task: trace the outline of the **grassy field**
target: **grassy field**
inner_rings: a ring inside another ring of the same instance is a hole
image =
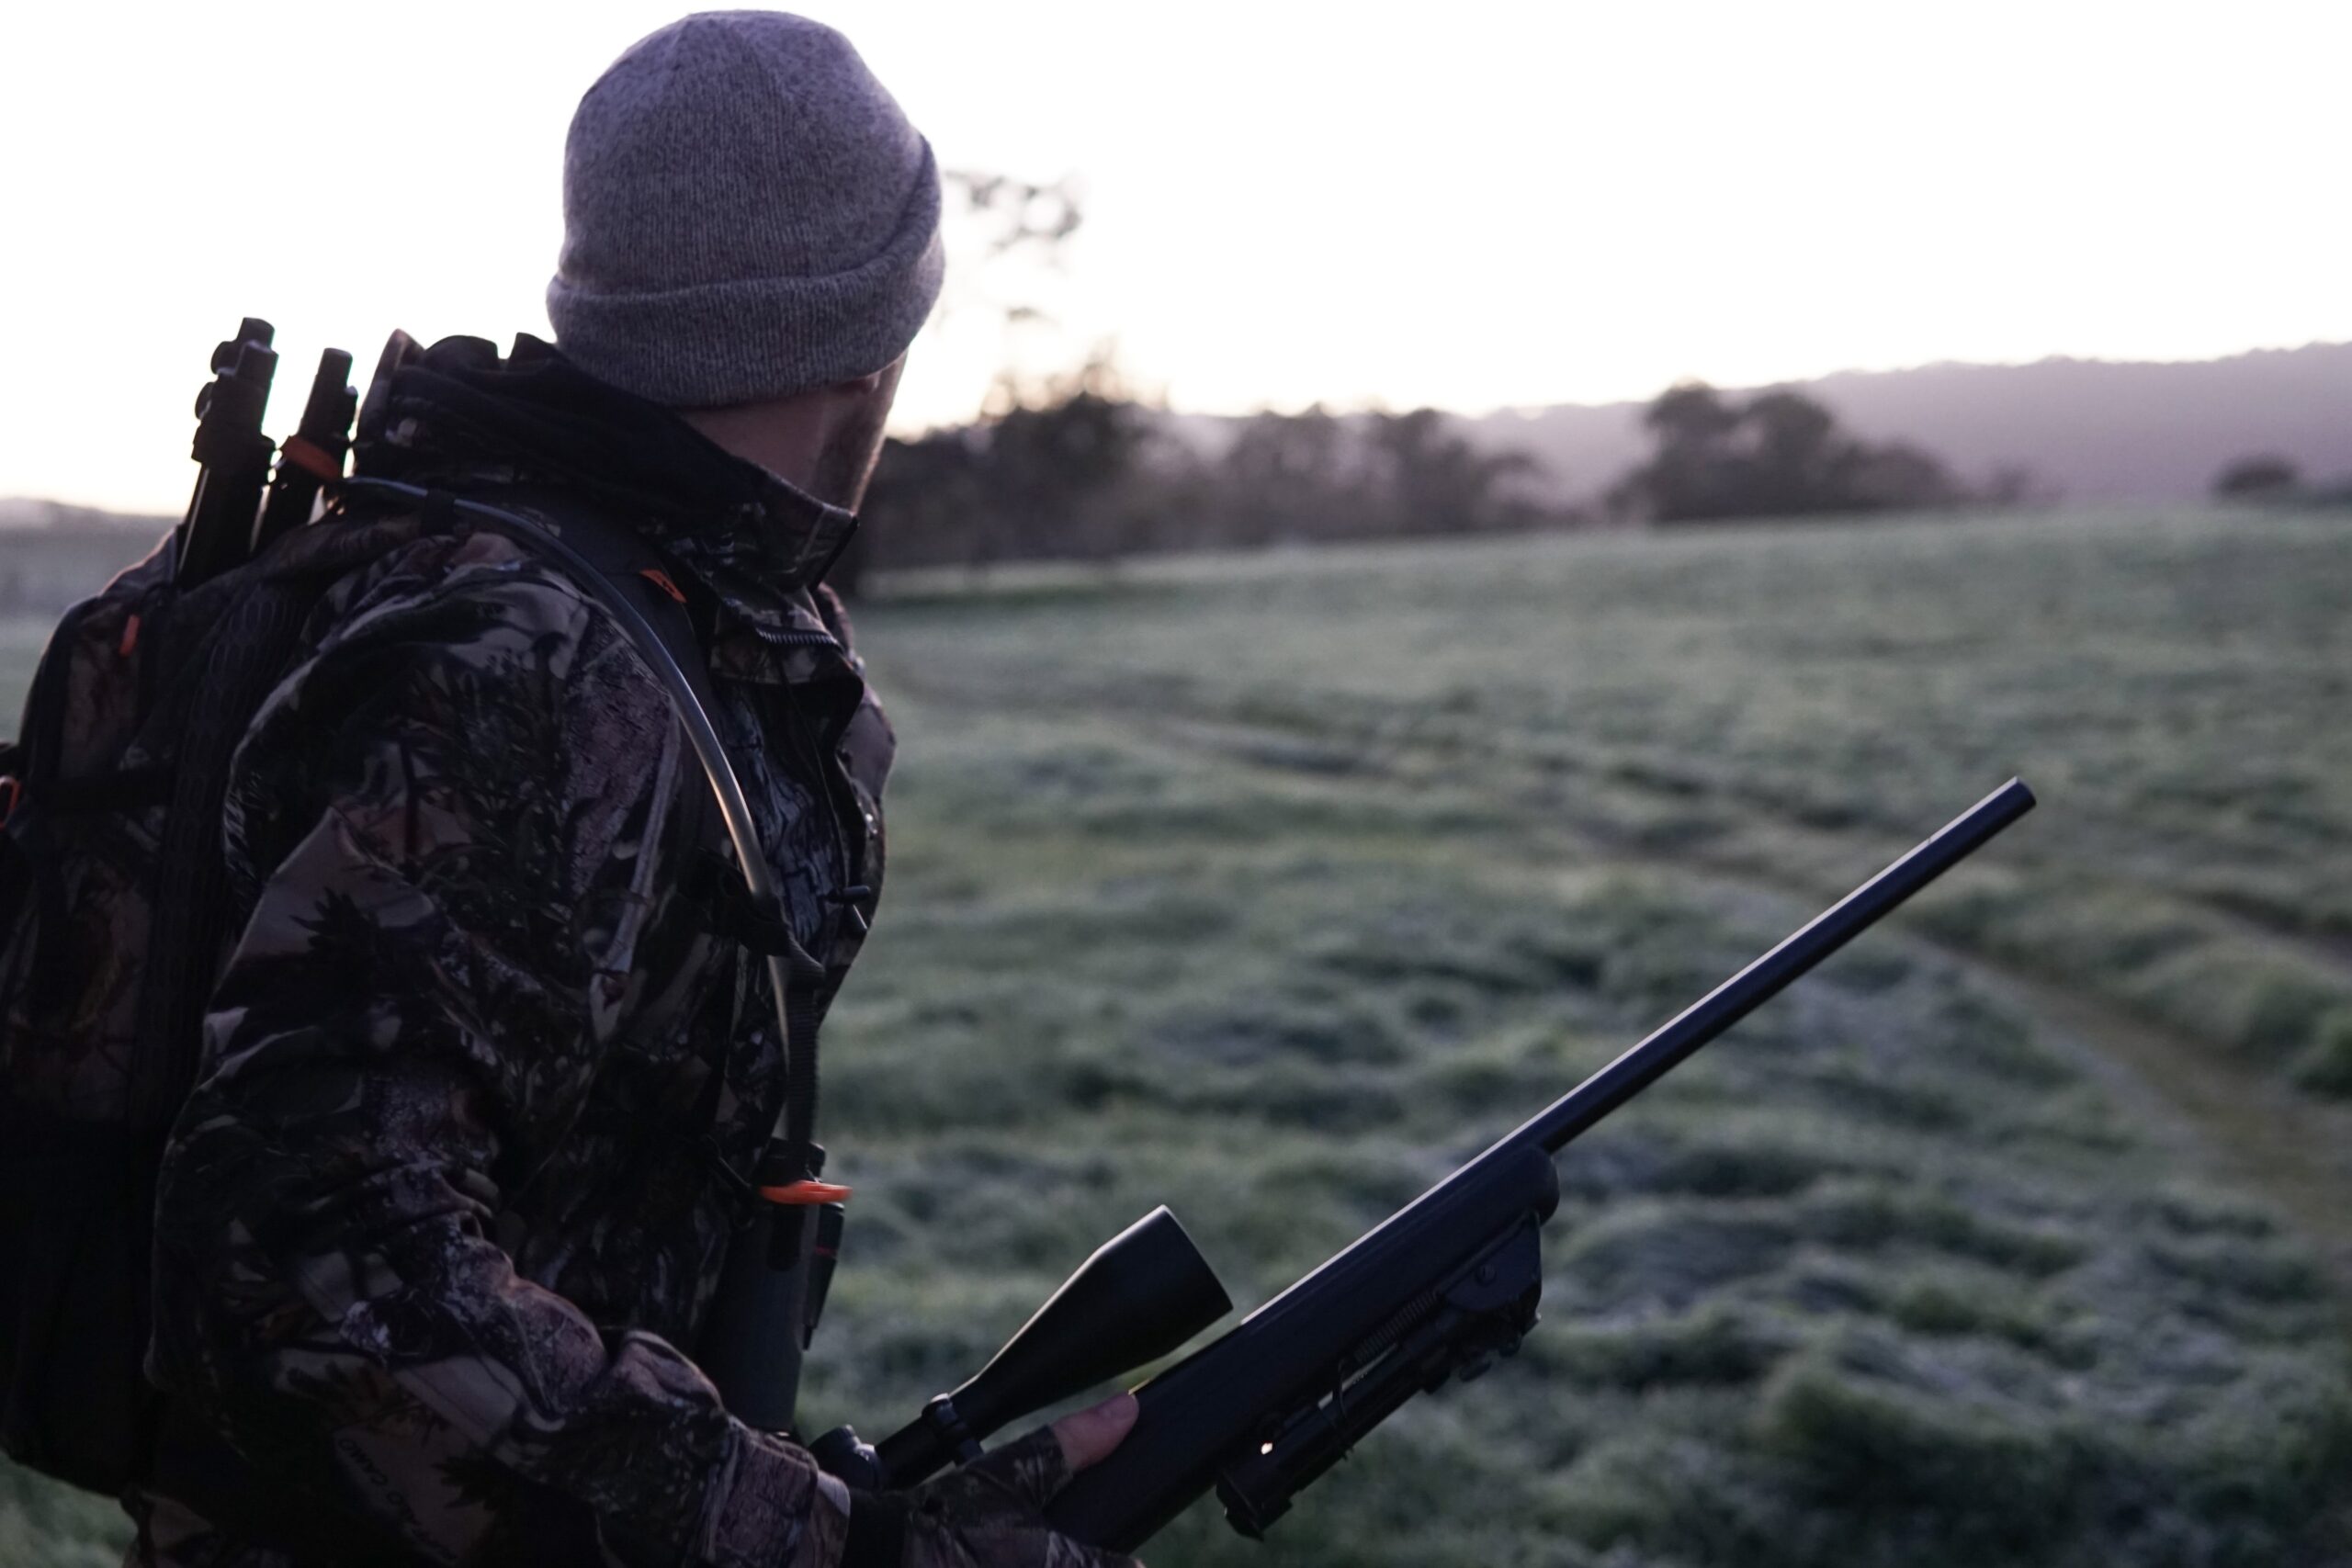
[[[828,1035],[827,1142],[860,1196],[808,1402],[811,1419],[885,1431],[973,1368],[1091,1246],[1159,1201],[1173,1204],[1245,1307],[1260,1301],[2015,771],[2045,804],[1984,856],[1566,1155],[1541,1326],[1515,1362],[1408,1409],[1304,1500],[1255,1554],[1201,1506],[1153,1546],[1152,1562],[1710,1568],[2346,1565],[2352,1543],[2352,529],[2340,518],[2180,514],[1776,527],[1169,563],[1115,572],[905,583],[861,615],[861,635],[902,735],[888,909]],[[62,1562],[92,1525],[2,1475],[0,1564]]]

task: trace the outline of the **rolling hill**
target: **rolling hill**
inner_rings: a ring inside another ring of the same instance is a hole
[[[2067,501],[2095,502],[2185,499],[2202,495],[2222,465],[2248,453],[2273,452],[2290,457],[2314,479],[2352,476],[2352,344],[2316,344],[2292,349],[2258,351],[2202,362],[2151,363],[2052,358],[2020,366],[1944,364],[1885,372],[1848,371],[1794,386],[1820,400],[1865,437],[1910,440],[1941,456],[1970,479],[2018,464]],[[1526,449],[1542,459],[1563,497],[1582,498],[1599,491],[1644,455],[1639,402],[1503,411],[1464,423],[1474,436],[1493,446]]]

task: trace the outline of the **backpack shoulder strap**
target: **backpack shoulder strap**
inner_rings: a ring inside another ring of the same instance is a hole
[[[511,513],[504,535],[568,568],[568,574],[603,601],[617,595],[638,610],[641,621],[620,623],[657,674],[675,673],[716,726],[719,706],[710,678],[705,648],[708,626],[667,557],[638,530],[571,495],[526,491],[528,516]],[[715,852],[718,876],[704,879],[711,864],[696,867],[695,895],[706,902],[720,934],[763,953],[786,953],[791,940],[777,909],[763,913],[750,898],[741,881],[725,875],[724,852]],[[709,844],[727,831],[722,803],[728,791],[715,779],[709,791],[697,792],[689,807],[696,815],[695,841]],[[568,560],[549,547],[566,547],[578,560]],[[577,561],[585,561],[594,578],[582,578]],[[469,512],[469,520],[480,525],[484,519]],[[538,530],[521,532],[512,523]]]
[[[485,523],[557,565],[610,609],[615,594],[636,610],[637,621],[620,617],[621,628],[649,657],[657,650],[677,672],[707,714],[717,708],[703,641],[707,628],[679,581],[671,559],[639,532],[598,508],[565,494],[525,492],[527,515],[509,507],[492,508],[502,515],[489,521],[470,502],[461,505],[466,520],[479,526]],[[583,562],[593,581],[583,579],[580,568]]]
[[[633,530],[577,502],[558,502],[543,519],[446,491],[379,479],[351,479],[339,487],[345,495],[392,502],[422,510],[429,526],[458,522],[497,532],[556,566],[610,614],[662,683],[707,781],[743,881],[746,898],[762,929],[777,936],[774,943],[759,943],[773,968],[780,1005],[789,978],[824,972],[790,934],[747,794],[713,716],[719,710],[706,660],[684,597],[659,552]],[[535,509],[547,497],[530,495]]]

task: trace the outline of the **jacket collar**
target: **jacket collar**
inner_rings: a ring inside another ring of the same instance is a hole
[[[582,491],[617,511],[702,583],[718,604],[723,635],[732,622],[777,651],[810,633],[829,630],[810,593],[852,536],[855,516],[720,448],[672,412],[591,378],[544,341],[518,334],[512,355],[502,361],[486,339],[446,338],[379,377],[361,417],[355,465],[357,471],[416,482],[556,485]],[[713,662],[763,664],[751,649],[740,649]]]

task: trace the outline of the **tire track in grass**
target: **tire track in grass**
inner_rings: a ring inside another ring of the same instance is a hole
[[[1941,939],[1905,920],[1890,934],[1954,965],[1978,982],[2021,1002],[2054,1046],[2126,1107],[2157,1118],[2156,1133],[2200,1173],[2272,1202],[2313,1247],[2352,1307],[2352,1105],[2321,1100],[2217,1044],[2152,1021],[2119,1004],[2086,996],[2054,979]],[[1100,689],[1060,708],[1110,724],[1148,747],[1168,746],[1194,755],[1207,750],[1241,768],[1295,781],[1308,778],[1317,791],[1371,798],[1460,773],[1448,747],[1384,737],[1375,750],[1352,733],[1302,735],[1295,727],[1252,722],[1196,703],[1168,702],[1146,710]],[[1535,810],[1546,839],[1595,859],[1817,906],[1846,892],[1695,850],[1678,852],[1610,834],[1594,822],[1563,823],[1554,798],[1561,781],[1550,772],[1515,768],[1490,753],[1485,788],[1469,793]],[[1768,804],[1734,794],[1723,801],[1743,818],[1798,827]],[[1611,788],[1666,803],[1676,794],[1614,775]],[[1332,766],[1332,753],[1352,753],[1349,767]]]
[[[1932,942],[1929,945],[2024,1000],[2031,1013],[2055,1026],[2057,1043],[2079,1045],[2078,1059],[2120,1101],[2162,1107],[2198,1135],[2189,1152],[2219,1179],[2270,1199],[2318,1250],[2348,1301],[2352,1301],[2352,1108],[2297,1093],[2275,1077],[2247,1070],[2231,1055],[2080,996],[2052,982],[1996,964]]]
[[[1899,939],[1951,964],[1980,985],[2020,1001],[2056,1049],[2128,1109],[2136,1109],[2162,1140],[2209,1177],[2271,1201],[2318,1252],[2348,1304],[2352,1303],[2352,1106],[2318,1100],[2224,1049],[2065,987],[2057,981],[1929,935],[1907,921]],[[1281,750],[1298,738],[1278,729],[1196,715],[1144,715],[1106,704],[1096,711],[1147,739],[1174,739],[1186,747],[1209,746],[1246,768],[1295,777]],[[1554,826],[1552,831],[1608,861],[1789,900],[1821,902],[1848,891],[1760,878],[1752,863],[1730,864],[1696,852],[1679,854],[1600,840],[1590,832]],[[1363,758],[1352,771],[1316,770],[1322,787],[1371,794],[1409,780],[1416,772],[1394,750],[1388,758]],[[1502,782],[1501,789],[1524,800],[1529,792]]]

